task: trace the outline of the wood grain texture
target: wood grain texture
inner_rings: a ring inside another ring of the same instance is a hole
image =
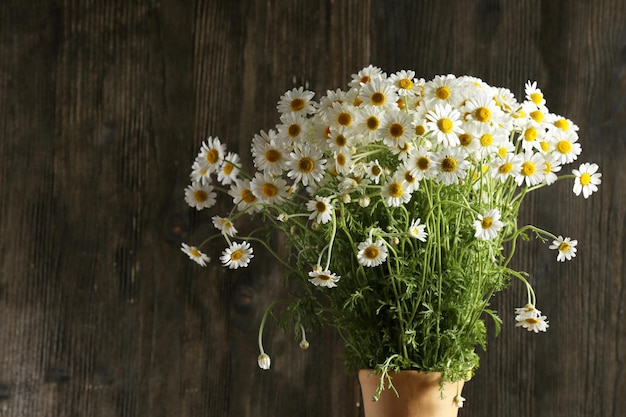
[[[523,210],[523,219],[579,240],[579,253],[573,262],[555,264],[553,253],[536,241],[521,246],[515,265],[530,272],[541,308],[550,318],[549,332],[537,336],[513,328],[513,309],[523,303],[523,289],[516,284],[493,300],[506,325],[498,338],[491,337],[479,371],[463,392],[468,401],[459,416],[616,417],[626,415],[626,362],[625,285],[626,172],[622,167],[626,152],[626,4],[621,0],[434,1],[330,0],[227,0],[37,1],[4,0],[0,8],[0,417],[50,416],[354,416],[359,415],[359,393],[355,374],[343,370],[340,338],[329,328],[310,334],[311,349],[302,352],[290,334],[270,326],[265,335],[266,350],[273,356],[272,371],[264,372],[256,367],[258,323],[265,307],[283,293],[280,269],[260,258],[250,270],[225,271],[216,264],[201,269],[187,260],[179,248],[182,241],[197,241],[211,219],[188,210],[182,198],[190,167],[202,139],[217,135],[249,165],[248,147],[253,134],[278,122],[275,106],[282,92],[302,84],[321,95],[328,89],[344,87],[352,74],[371,62],[389,72],[413,68],[423,78],[450,72],[477,76],[491,84],[509,87],[519,98],[526,80],[538,80],[552,110],[577,122],[585,159],[600,164],[603,174],[601,192],[588,200],[576,199],[566,183],[531,197]],[[210,255],[217,260],[222,248],[212,246]]]

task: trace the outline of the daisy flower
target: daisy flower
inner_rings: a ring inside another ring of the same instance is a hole
[[[470,163],[466,160],[462,150],[458,148],[448,148],[433,155],[434,168],[437,173],[438,180],[445,185],[458,184],[460,179],[467,177],[467,171],[470,167]]]
[[[271,175],[281,175],[286,166],[288,158],[288,153],[282,144],[278,142],[276,134],[274,133],[266,140],[261,137],[263,136],[256,135],[253,140],[252,149],[253,161],[256,168]]]
[[[210,257],[209,257],[198,249],[197,247],[188,245],[183,242],[181,249],[184,253],[188,255],[190,259],[202,266],[206,266],[209,261],[210,263]]]
[[[501,215],[498,209],[491,209],[482,215],[478,215],[478,219],[473,222],[474,228],[475,226],[476,231],[474,236],[482,240],[489,240],[494,239],[497,235],[499,230],[503,228],[504,224],[500,219]]]
[[[232,222],[228,218],[224,218],[216,215],[212,217],[212,223],[219,231],[225,235],[233,237],[237,232],[237,230]]]
[[[372,65],[370,65],[360,70],[358,73],[351,75],[352,80],[348,85],[351,87],[360,87],[368,83],[374,79],[382,77],[383,79],[386,75],[381,69]]]
[[[492,126],[496,126],[500,123],[502,115],[502,111],[496,104],[492,97],[487,94],[481,93],[473,95],[469,100],[467,100],[461,110],[467,115],[466,117],[467,123],[483,132],[489,131]]]
[[[305,115],[312,114],[315,110],[312,100],[315,94],[314,92],[302,89],[304,87],[298,87],[286,92],[283,96],[281,96],[276,109],[282,114],[290,112]]]
[[[389,80],[396,89],[399,96],[406,96],[414,93],[415,83],[415,72],[411,70],[407,71],[403,70],[393,74],[389,76]]]
[[[325,114],[324,121],[326,123],[332,127],[341,127],[339,126],[350,127],[354,123],[357,116],[357,111],[355,107],[344,103],[333,103]]]
[[[380,182],[381,175],[385,172],[383,168],[378,161],[379,160],[376,160],[368,162],[366,169],[365,175],[371,180],[377,184]]]
[[[537,82],[535,81],[531,82],[530,80],[525,83],[525,93],[526,99],[530,101],[537,106],[545,106],[546,102],[542,92],[537,86]]]
[[[524,183],[530,187],[538,184],[542,182],[544,178],[543,173],[545,169],[545,161],[542,155],[538,153],[534,153],[531,151],[526,151],[523,156],[519,171],[514,173],[516,183],[520,186]]]
[[[258,357],[257,361],[260,368],[264,370],[269,370],[271,365],[271,359],[269,355],[265,353],[261,353]]]
[[[250,186],[252,193],[260,202],[268,204],[281,204],[288,195],[289,186],[285,180],[279,177],[274,177],[265,173],[257,173],[251,182]]]
[[[340,174],[347,175],[352,172],[352,155],[349,151],[347,152],[334,152],[334,160],[335,168],[336,172]]]
[[[438,143],[446,147],[457,146],[460,142],[458,135],[462,133],[460,115],[459,111],[455,109],[447,103],[442,104],[437,104],[433,110],[429,111],[426,115],[426,128],[431,131]]]
[[[411,225],[409,226],[408,233],[411,237],[419,240],[425,243],[428,235],[426,231],[426,225],[420,224],[421,220],[419,218],[412,221]]]
[[[250,261],[254,257],[252,248],[246,240],[241,243],[233,242],[230,246],[223,251],[220,259],[223,265],[227,266],[231,269],[236,269],[240,267],[247,267]]]
[[[362,106],[372,106],[380,108],[395,108],[398,97],[394,90],[392,85],[386,79],[376,78],[361,87],[358,98],[363,103]]]
[[[529,331],[533,331],[537,333],[541,331],[545,332],[549,326],[545,316],[539,316],[541,315],[533,316],[524,316],[520,315],[516,317],[516,327],[523,327]]]
[[[411,198],[411,194],[408,190],[408,186],[403,178],[393,177],[388,180],[382,187],[381,192],[381,196],[385,201],[386,205],[392,207],[398,207],[403,205],[407,203]]]
[[[288,171],[287,175],[294,180],[295,184],[302,183],[305,187],[309,184],[312,184],[320,181],[324,175],[324,171],[326,160],[322,159],[323,153],[315,147],[305,143],[300,146],[296,146],[293,151],[289,156],[289,160],[287,164]]]
[[[541,311],[537,309],[534,305],[529,303],[523,307],[515,309],[515,314],[517,315],[516,319],[520,318],[533,317],[537,317],[541,316]]]
[[[330,288],[337,287],[336,283],[340,280],[340,277],[328,270],[322,270],[321,267],[317,267],[313,270],[307,274],[311,277],[308,281],[317,286]]]
[[[375,140],[377,132],[381,126],[384,113],[383,110],[373,106],[367,106],[359,109],[356,117],[357,119],[355,127],[355,132],[362,135],[366,138],[364,142],[369,143]]]
[[[577,196],[582,192],[584,199],[588,198],[592,193],[597,191],[601,181],[602,174],[597,172],[599,168],[597,164],[583,163],[577,170],[575,169],[571,171],[575,176],[575,181],[573,191]]]
[[[491,161],[490,165],[491,169],[491,173],[493,177],[498,179],[502,182],[504,182],[513,175],[520,170],[523,160],[523,156],[518,154],[508,153],[502,158],[495,158]]]
[[[301,115],[291,112],[280,115],[281,123],[276,126],[278,133],[278,139],[288,147],[302,139],[307,129],[307,119]]]
[[[226,145],[220,142],[219,138],[208,137],[207,140],[202,143],[201,148],[196,160],[203,164],[209,173],[218,172],[226,151]]]
[[[214,188],[210,185],[196,182],[188,186],[185,191],[185,199],[188,205],[195,208],[199,211],[205,208],[209,208],[216,204],[217,193],[213,192]]]
[[[381,126],[378,132],[387,146],[391,148],[395,148],[401,145],[405,142],[411,140],[413,132],[412,123],[412,119],[407,113],[398,111],[396,112],[390,112],[385,115]]]
[[[250,180],[236,180],[227,193],[233,198],[233,204],[237,205],[237,210],[242,211],[251,210],[251,212],[257,212],[261,210],[261,206],[257,204],[258,200],[252,191]]]
[[[548,248],[558,250],[557,261],[562,262],[566,260],[570,260],[576,256],[576,250],[577,240],[572,240],[568,237],[564,238],[560,236],[557,237]]]
[[[219,169],[218,176],[218,181],[224,185],[228,185],[232,183],[237,177],[239,172],[240,158],[236,153],[229,152],[224,159]]]
[[[458,408],[462,408],[466,399],[459,394],[457,394],[453,399],[453,401],[454,405]]]
[[[429,178],[437,173],[432,169],[433,166],[430,153],[426,147],[418,147],[411,151],[408,159],[406,163],[407,167],[411,168],[411,175],[415,177],[419,181],[425,178]]]
[[[333,208],[329,197],[324,197],[316,195],[314,200],[308,201],[306,205],[307,209],[313,213],[309,217],[310,221],[314,219],[317,223],[324,224],[328,223],[332,218],[332,212]]]
[[[349,150],[352,145],[352,140],[348,132],[347,128],[342,126],[338,128],[330,127],[330,133],[328,139],[328,145],[331,150],[345,152]]]
[[[545,170],[544,168],[545,181],[548,186],[556,182],[558,179],[556,172],[559,172],[561,169],[560,160],[552,153],[548,153],[544,157]]]
[[[209,165],[203,162],[202,160],[196,159],[192,165],[192,170],[190,176],[192,182],[199,182],[203,184],[209,184],[211,181],[211,172],[209,169]]]
[[[458,85],[458,81],[454,75],[450,74],[446,75],[441,75],[435,76],[435,78],[425,83],[424,90],[424,95],[427,105],[431,107],[438,103],[456,103],[460,98],[460,91]]]
[[[578,134],[567,134],[562,132],[558,132],[555,136],[554,140],[555,146],[555,154],[559,156],[561,164],[565,164],[573,162],[578,156],[582,151],[581,144],[577,142],[578,138]]]
[[[382,264],[387,258],[388,251],[383,241],[379,239],[374,243],[370,237],[366,241],[359,243],[357,258],[359,263],[367,267],[374,267]]]

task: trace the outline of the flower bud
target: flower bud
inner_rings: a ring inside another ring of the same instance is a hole
[[[369,206],[370,202],[370,197],[366,195],[363,195],[359,197],[358,204],[362,207],[364,208]]]
[[[306,350],[308,349],[310,345],[308,341],[306,340],[302,340],[300,343],[300,347],[302,350]]]
[[[270,356],[265,353],[261,353],[258,358],[258,364],[261,369],[266,370],[270,370],[271,360]]]

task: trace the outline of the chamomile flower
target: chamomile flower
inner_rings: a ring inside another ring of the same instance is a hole
[[[438,104],[430,111],[426,114],[426,128],[431,131],[437,142],[445,147],[457,146],[460,142],[458,135],[462,133],[460,115],[459,111],[454,108],[447,103],[442,104]]]
[[[337,128],[342,126],[345,127],[349,127],[353,125],[357,116],[357,109],[353,106],[346,103],[333,103],[329,108],[325,114],[324,118],[324,122],[328,124],[329,126]]]
[[[181,249],[184,253],[188,255],[190,259],[202,266],[206,266],[210,262],[210,258],[196,247],[195,246],[191,246],[183,242]]]
[[[226,145],[221,143],[218,137],[210,137],[202,143],[200,152],[195,160],[199,162],[206,168],[209,173],[213,173],[218,172],[226,151]]]
[[[527,151],[523,154],[523,158],[519,170],[514,173],[516,183],[520,186],[524,183],[529,187],[541,183],[544,178],[545,161],[542,155],[538,153],[534,153],[531,151]]]
[[[416,87],[415,72],[411,70],[403,70],[393,74],[389,76],[389,80],[396,89],[399,96],[406,96],[414,93]]]
[[[316,194],[315,199],[308,201],[306,205],[307,209],[312,212],[308,219],[315,220],[317,223],[324,224],[328,223],[332,218],[333,207],[330,198],[317,195]]]
[[[516,319],[520,318],[533,317],[537,317],[541,316],[541,311],[537,309],[534,305],[529,303],[523,307],[517,308],[515,309]]]
[[[387,248],[382,240],[378,239],[374,242],[370,237],[366,241],[359,243],[357,258],[359,263],[367,267],[375,267],[380,265],[386,260],[388,253]]]
[[[267,141],[263,140],[255,141],[253,138],[252,152],[254,159],[254,164],[256,168],[265,173],[276,176],[281,174],[286,167],[288,159],[288,153],[285,147],[280,143],[277,140],[271,139]]]
[[[335,152],[333,156],[334,156],[334,163],[335,169],[338,174],[347,175],[351,173],[353,168],[352,161],[352,155],[350,151],[345,152]]]
[[[553,153],[549,153],[544,156],[544,162],[545,166],[544,170],[545,180],[544,180],[547,185],[550,185],[554,183],[558,180],[556,173],[561,170],[560,160]]]
[[[461,110],[467,115],[466,117],[467,123],[481,133],[492,131],[492,127],[497,126],[501,123],[502,113],[501,109],[496,104],[492,97],[487,94],[475,94],[468,100],[467,100]]]
[[[462,408],[466,399],[459,394],[457,394],[453,399],[453,401],[454,405],[458,408]]]
[[[188,205],[197,209],[198,211],[203,209],[213,207],[216,203],[217,194],[213,190],[215,189],[211,185],[194,182],[187,187],[185,191],[185,199]]]
[[[338,128],[331,127],[329,132],[328,143],[329,148],[334,151],[346,152],[352,147],[353,143],[351,135],[349,133],[347,128],[342,126]]]
[[[192,182],[198,182],[204,184],[209,184],[211,181],[211,172],[209,168],[209,165],[205,163],[201,160],[195,160],[192,165],[192,170],[190,176]]]
[[[426,242],[428,235],[426,231],[426,225],[420,224],[421,220],[418,218],[413,220],[410,226],[409,225],[408,233],[411,237],[421,241]]]
[[[385,79],[386,75],[380,68],[370,65],[360,70],[358,73],[351,75],[352,80],[348,85],[351,87],[360,87],[368,83],[374,79],[381,78],[381,77]]]
[[[218,174],[218,181],[224,185],[228,185],[232,183],[237,177],[239,172],[240,158],[236,153],[229,152],[224,159],[219,169]]]
[[[542,92],[537,86],[537,82],[535,81],[531,82],[530,80],[525,83],[525,95],[527,100],[531,101],[534,105],[539,106],[543,106],[547,103]]]
[[[392,177],[387,180],[385,184],[382,185],[381,196],[384,200],[386,205],[392,207],[398,207],[408,202],[411,198],[411,194],[409,191],[409,187],[402,177]]]
[[[291,112],[280,115],[281,123],[276,126],[278,133],[278,138],[285,146],[290,147],[294,144],[302,140],[307,130],[307,119],[301,115]]]
[[[518,154],[511,153],[507,153],[504,157],[500,158],[500,157],[495,158],[490,162],[491,174],[493,177],[498,179],[502,182],[504,182],[511,177],[516,173],[520,171],[523,160],[523,156]]]
[[[259,201],[252,191],[251,182],[246,179],[241,179],[234,182],[228,192],[229,195],[233,198],[233,202],[239,211],[244,211],[249,210],[252,212],[257,212],[261,210],[261,206],[259,204],[255,204]]]
[[[289,160],[287,164],[288,171],[287,176],[293,179],[295,184],[302,183],[305,187],[310,184],[313,184],[320,181],[324,175],[326,160],[322,158],[323,154],[320,150],[305,143],[300,146],[296,146],[289,156]]]
[[[496,238],[499,230],[503,228],[504,224],[500,219],[501,215],[500,211],[497,209],[492,209],[481,215],[478,215],[478,219],[474,221],[473,225],[474,225],[476,231],[474,236],[479,239],[484,240],[490,240]]]
[[[289,188],[286,181],[279,177],[274,177],[268,174],[257,173],[251,182],[250,186],[252,193],[260,202],[268,204],[281,204],[287,197]]]
[[[381,176],[384,172],[384,169],[377,160],[368,162],[366,169],[365,175],[376,184],[379,184]]]
[[[437,104],[448,103],[457,103],[461,97],[459,85],[457,78],[451,74],[446,75],[438,75],[433,79],[425,83],[424,90],[424,98],[428,106],[432,108]]]
[[[537,333],[541,331],[545,332],[549,326],[545,316],[538,315],[536,316],[524,316],[520,315],[516,317],[516,327],[522,327],[526,329],[530,332],[533,331]]]
[[[307,274],[311,277],[308,281],[317,286],[329,288],[337,287],[337,283],[340,279],[340,277],[328,270],[324,270],[320,267],[313,268],[315,269]]]
[[[376,137],[379,128],[381,127],[384,114],[383,110],[373,106],[367,106],[365,107],[359,108],[357,115],[356,114],[357,120],[355,127],[355,132],[364,136],[364,141],[368,143],[372,142]]]
[[[601,178],[602,174],[597,172],[599,168],[597,164],[584,163],[580,165],[579,169],[572,170],[572,172],[575,176],[575,181],[573,191],[577,196],[582,192],[583,196],[585,199],[598,190],[598,186],[601,182]]]
[[[302,87],[298,87],[286,92],[280,99],[277,106],[277,110],[282,114],[290,112],[298,114],[308,115],[313,113],[315,109],[312,99],[316,93],[306,90]]]
[[[458,148],[447,148],[433,155],[434,168],[437,173],[438,180],[445,185],[458,184],[459,180],[463,179],[467,176],[467,172],[470,167],[470,163],[465,158],[465,156],[462,150]]]
[[[238,232],[234,225],[230,219],[221,217],[216,215],[212,217],[212,222],[215,227],[223,234],[227,236],[233,236]]]
[[[394,90],[392,85],[385,79],[379,78],[375,78],[368,83],[362,86],[359,93],[358,98],[362,103],[363,106],[372,106],[380,108],[395,108],[398,97]]]
[[[384,143],[391,148],[397,148],[411,139],[413,132],[411,116],[404,112],[389,112],[384,116],[383,121],[378,133],[382,138]]]
[[[554,139],[555,147],[555,153],[560,159],[561,164],[565,164],[570,163],[577,159],[578,155],[582,152],[581,144],[577,142],[578,138],[578,134],[567,134],[559,131],[555,135]]]
[[[557,261],[562,262],[566,260],[570,260],[576,256],[576,250],[577,240],[572,240],[568,237],[563,238],[562,236],[558,236],[552,243],[549,247],[551,249],[558,250]]]
[[[271,359],[269,355],[265,353],[261,353],[258,357],[257,361],[260,368],[264,370],[269,370],[271,366]]]
[[[432,156],[426,147],[418,147],[411,151],[406,164],[411,170],[411,175],[419,181],[425,178],[431,177],[437,174],[433,168]]]
[[[227,266],[231,269],[236,269],[242,267],[247,267],[251,259],[254,257],[252,248],[246,240],[241,243],[233,242],[230,246],[223,251],[220,259],[223,265]]]

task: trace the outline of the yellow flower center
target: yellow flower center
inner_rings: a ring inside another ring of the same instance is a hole
[[[327,205],[322,201],[318,201],[315,206],[317,212],[322,213],[326,211],[327,209]]]
[[[394,123],[390,125],[389,130],[390,135],[395,138],[401,137],[404,133],[404,128],[402,124],[398,123]]]
[[[430,165],[430,160],[426,157],[419,157],[416,163],[417,168],[423,171],[429,169]]]
[[[347,141],[346,137],[344,135],[340,134],[341,135],[337,135],[335,139],[335,142],[337,146],[342,147],[346,145]]]
[[[440,131],[446,134],[450,133],[453,129],[453,122],[448,118],[441,118],[437,123],[437,127],[438,127]]]
[[[299,160],[298,165],[299,172],[308,173],[314,170],[315,165],[314,161],[310,158],[308,157],[304,157]]]
[[[536,105],[538,105],[542,102],[543,98],[542,94],[537,92],[533,93],[530,96],[531,101]]]
[[[296,98],[290,103],[290,107],[292,111],[296,112],[299,111],[303,109],[305,105],[305,101],[304,100],[300,98]]]
[[[500,147],[498,151],[499,156],[503,158],[507,155],[508,151],[505,147]]]
[[[411,184],[415,182],[415,177],[413,177],[410,173],[410,171],[406,171],[404,175],[404,178],[407,183]]]
[[[474,116],[478,121],[483,122],[488,122],[491,118],[491,112],[489,108],[485,107],[478,107],[474,112]]]
[[[547,153],[549,151],[550,147],[550,146],[549,142],[545,141],[541,141],[540,144],[541,149],[542,151]]]
[[[234,166],[233,165],[229,163],[225,163],[222,168],[223,172],[227,175],[230,175],[232,172],[234,168]]]
[[[202,253],[198,250],[194,248],[190,248],[189,251],[189,252],[193,257],[200,258],[202,257]]]
[[[256,199],[256,198],[249,189],[245,189],[244,191],[243,189],[240,195],[241,199],[246,203],[250,204],[254,202]]]
[[[545,164],[545,168],[544,172],[547,174],[551,172],[552,168],[551,164],[550,163],[546,161]]]
[[[219,158],[219,152],[215,149],[211,149],[207,152],[206,156],[206,160],[210,163],[208,164],[214,164],[218,162]]]
[[[372,131],[378,129],[379,125],[380,127],[380,122],[378,118],[374,116],[370,116],[366,121],[366,123],[367,129],[372,130]]]
[[[277,195],[278,193],[278,189],[274,184],[268,183],[264,183],[261,188],[261,190],[264,196],[269,197],[273,197]]]
[[[207,200],[208,198],[208,194],[203,190],[196,190],[194,193],[193,198],[194,196],[195,201],[199,202],[203,202]]]
[[[383,93],[379,92],[375,92],[371,97],[371,103],[376,106],[379,106],[384,104],[386,100],[385,96]]]
[[[441,163],[441,167],[444,172],[453,172],[455,171],[457,167],[457,163],[455,159],[451,157],[447,157],[443,159]]]
[[[323,281],[330,281],[331,279],[332,278],[328,275],[324,274],[318,274],[316,278]]]
[[[376,259],[379,255],[379,249],[375,246],[372,245],[372,246],[367,247],[364,251],[364,256],[368,259]]]
[[[352,117],[349,113],[343,112],[338,115],[337,120],[338,123],[343,126],[350,126],[352,122]]]
[[[580,178],[580,181],[581,185],[586,186],[590,184],[591,182],[591,175],[588,173],[583,173]]]
[[[513,168],[513,165],[510,163],[504,163],[498,168],[498,172],[501,174],[507,174],[511,172]]]
[[[422,136],[424,135],[426,131],[423,125],[419,125],[415,127],[415,132],[417,136]]]
[[[556,146],[557,150],[561,153],[566,154],[570,152],[572,148],[572,146],[570,142],[566,140],[562,140],[558,142]]]
[[[538,134],[537,130],[533,127],[529,127],[524,133],[524,140],[531,142],[537,139]]]
[[[531,325],[535,325],[539,323],[540,322],[537,318],[533,317],[526,317],[524,321],[529,324]]]
[[[446,86],[442,86],[436,89],[435,93],[436,97],[441,100],[445,100],[449,98],[451,94],[451,93],[450,89]]]
[[[340,153],[338,155],[337,153],[336,161],[339,166],[343,166],[346,164],[347,160],[347,159],[344,154]]]
[[[375,165],[374,164],[371,168],[371,172],[373,176],[378,176],[380,175],[382,171],[380,167],[381,166]]]
[[[536,169],[535,165],[531,162],[527,161],[522,164],[521,170],[521,174],[525,176],[530,176],[534,174]]]
[[[292,137],[296,137],[300,135],[301,129],[300,125],[296,124],[293,124],[289,126],[287,131],[289,136]]]
[[[469,146],[472,142],[472,137],[470,134],[464,133],[459,135],[459,138],[461,146]]]
[[[569,122],[565,119],[562,118],[557,120],[554,123],[555,126],[563,131],[568,131],[570,126],[569,127]]]
[[[239,249],[236,250],[230,253],[230,259],[234,261],[236,261],[240,260],[243,256],[243,251]]]
[[[561,252],[568,252],[570,249],[570,244],[566,242],[561,242],[559,245],[558,250]]]
[[[366,75],[362,77],[361,76],[360,81],[362,83],[367,83],[371,81],[371,77],[367,75]]]
[[[483,229],[487,229],[491,227],[492,227],[493,221],[494,220],[490,217],[484,217],[481,221],[481,226]]]
[[[281,153],[278,151],[274,149],[269,149],[271,150],[266,151],[265,156],[266,160],[272,163],[274,163],[280,160],[281,158]]]
[[[544,118],[544,114],[541,111],[537,110],[536,111],[532,111],[530,114],[531,118],[537,122],[537,123],[541,123],[542,122]]]
[[[396,101],[396,102],[399,108],[403,110],[406,108],[406,103],[404,99],[400,98]]]
[[[483,134],[480,139],[480,142],[483,147],[486,147],[492,144],[493,142],[493,136],[490,134]]]
[[[402,196],[404,191],[401,185],[401,184],[396,182],[389,185],[388,189],[390,196],[395,198],[400,197]]]
[[[405,89],[411,89],[413,88],[413,84],[411,80],[406,78],[399,80],[399,84],[400,88]]]

